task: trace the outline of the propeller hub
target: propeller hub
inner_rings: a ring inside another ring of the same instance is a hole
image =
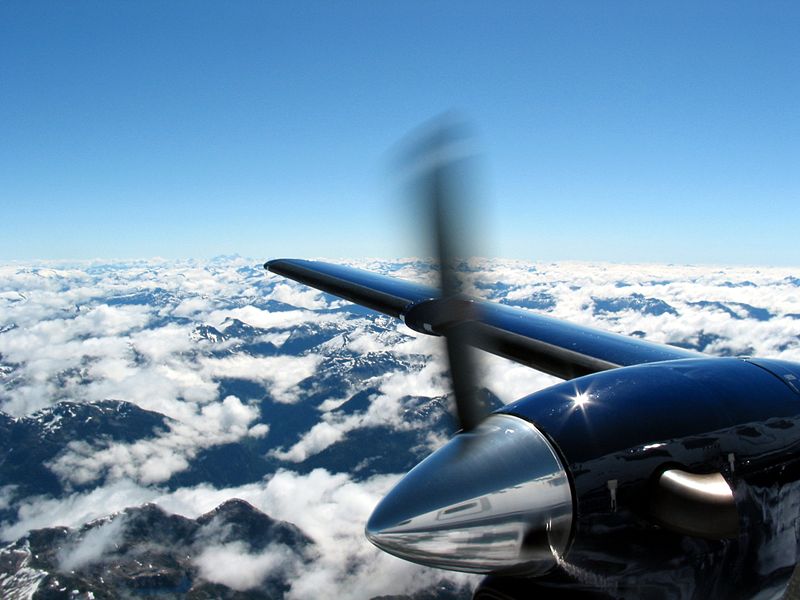
[[[538,575],[550,570],[565,551],[569,542],[573,511],[571,485],[557,453],[539,430],[529,422],[511,415],[492,414],[472,430],[460,433],[410,471],[378,505],[367,523],[366,534],[370,541],[381,549],[404,559],[437,568],[479,573],[500,573]]]

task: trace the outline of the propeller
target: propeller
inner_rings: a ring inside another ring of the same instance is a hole
[[[415,199],[421,204],[423,220],[431,223],[434,250],[439,266],[441,294],[437,298],[421,300],[402,311],[406,324],[414,330],[444,335],[456,412],[462,430],[405,475],[375,508],[366,526],[367,538],[379,548],[402,558],[433,567],[480,573],[499,572],[539,575],[551,570],[569,542],[573,510],[571,487],[558,455],[543,434],[523,418],[501,413],[489,415],[479,385],[473,346],[488,347],[480,332],[486,327],[477,303],[463,295],[459,259],[467,256],[466,214],[475,188],[466,129],[448,117],[437,120],[407,145],[402,166],[413,170],[409,178]]]
[[[402,157],[403,166],[411,169],[410,178],[412,191],[422,210],[423,217],[431,224],[435,255],[439,270],[439,286],[442,297],[425,306],[426,322],[433,323],[436,331],[445,337],[452,391],[455,400],[456,414],[461,429],[466,432],[477,426],[489,412],[481,396],[473,346],[478,334],[476,326],[478,317],[474,304],[461,294],[463,283],[458,266],[458,260],[466,257],[467,242],[468,182],[475,154],[471,151],[471,136],[466,126],[448,115],[440,118],[421,130],[408,145]]]

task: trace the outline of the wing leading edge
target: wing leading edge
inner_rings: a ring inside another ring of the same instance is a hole
[[[275,259],[264,264],[267,270],[404,321],[409,327],[423,333],[441,335],[447,330],[457,327],[469,327],[474,346],[563,379],[568,379],[623,366],[703,356],[691,351],[577,325],[521,309],[468,298],[440,298],[437,290],[430,287],[341,265],[296,259]],[[441,313],[453,315],[452,319],[441,319]],[[446,303],[446,310],[441,310],[441,303]]]

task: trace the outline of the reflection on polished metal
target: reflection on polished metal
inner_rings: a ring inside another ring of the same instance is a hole
[[[376,508],[367,525],[366,533],[371,542],[383,550],[407,560],[439,568],[480,573],[499,572],[532,575],[544,573],[555,565],[557,556],[563,554],[569,541],[573,510],[570,483],[558,456],[543,435],[529,422],[511,415],[493,414],[476,428],[459,434],[409,472]]]
[[[713,539],[736,537],[739,531],[739,517],[734,500],[733,492],[721,473],[695,474],[676,469],[663,471],[658,479],[650,500],[650,512],[657,521],[665,527],[684,534]]]

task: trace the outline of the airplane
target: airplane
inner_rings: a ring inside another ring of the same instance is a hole
[[[458,212],[455,175],[463,165],[453,153],[463,136],[444,125],[412,146],[408,159],[421,164],[415,184],[431,207],[440,277],[439,289],[337,264],[297,259],[274,259],[264,264],[267,270],[398,319],[414,331],[445,338],[460,432],[407,473],[376,507],[365,527],[368,540],[388,553],[426,566],[486,575],[473,594],[479,600],[533,598],[779,598],[785,593],[798,557],[800,498],[800,364],[775,359],[718,357],[570,323],[526,310],[461,295],[454,232],[448,217]],[[486,414],[475,380],[473,347],[554,375],[564,381]]]

